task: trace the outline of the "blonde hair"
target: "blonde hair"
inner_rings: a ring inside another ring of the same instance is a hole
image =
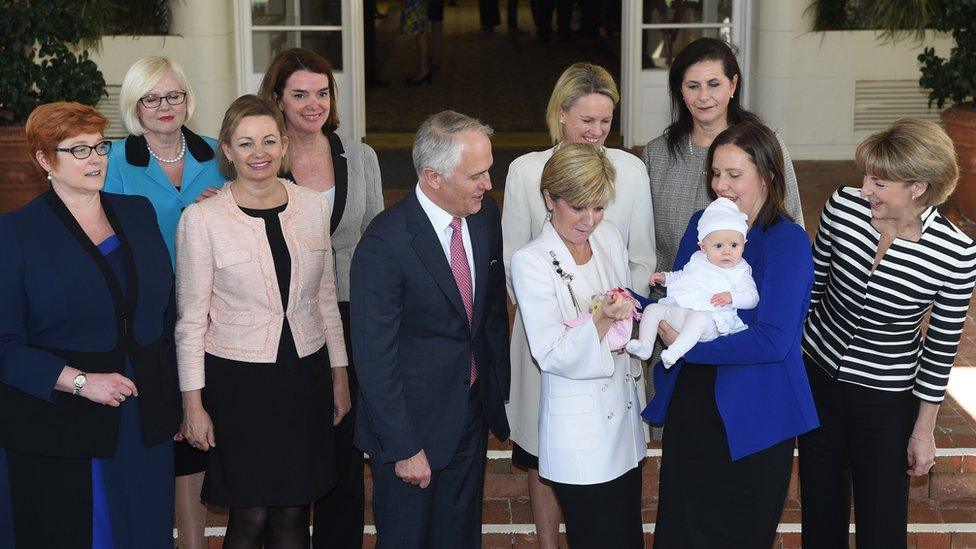
[[[140,98],[146,95],[165,76],[170,73],[174,75],[180,86],[186,93],[186,117],[184,124],[190,120],[195,110],[195,95],[181,66],[170,58],[161,56],[147,56],[137,61],[129,68],[124,77],[119,95],[119,109],[123,125],[130,134],[137,136],[143,135],[146,131],[141,122],[138,115],[138,107]]]
[[[561,198],[573,206],[582,207],[607,204],[614,196],[616,171],[603,148],[581,143],[573,143],[557,147],[552,156],[546,163],[542,173],[540,189],[543,193],[547,191],[552,199]]]
[[[593,93],[601,94],[609,98],[616,107],[619,101],[619,93],[613,78],[607,70],[602,67],[587,63],[575,63],[569,67],[561,74],[554,87],[547,106],[546,119],[552,141],[555,145],[563,140],[564,133],[560,118],[561,113],[570,109],[580,97]]]
[[[951,195],[959,179],[959,171],[955,149],[951,140],[942,128],[933,122],[914,118],[900,118],[883,131],[871,135],[857,146],[855,157],[856,164],[862,172],[885,180],[902,182],[909,184],[916,182],[927,182],[927,189],[916,199],[918,204],[926,207],[940,205]]]
[[[281,112],[274,103],[264,98],[249,93],[238,98],[230,105],[225,113],[218,136],[218,160],[221,173],[229,180],[234,180],[238,177],[234,165],[223,151],[223,145],[230,145],[232,137],[244,118],[255,116],[268,116],[275,121],[279,136],[283,140],[287,139],[285,131],[285,123]],[[282,158],[278,173],[288,171],[289,164],[287,156]]]

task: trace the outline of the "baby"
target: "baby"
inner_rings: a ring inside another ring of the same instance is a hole
[[[625,347],[628,352],[644,360],[651,356],[660,320],[666,320],[679,334],[675,342],[660,354],[665,367],[669,368],[699,341],[707,341],[744,330],[746,326],[736,314],[737,308],[749,309],[758,305],[759,297],[750,266],[742,258],[747,230],[747,216],[739,211],[733,202],[725,198],[718,198],[707,207],[700,218],[697,229],[700,251],[695,252],[681,271],[654,273],[649,280],[651,285],[662,284],[667,287],[667,295],[657,303],[646,306],[643,311],[639,331],[639,338],[629,341]]]

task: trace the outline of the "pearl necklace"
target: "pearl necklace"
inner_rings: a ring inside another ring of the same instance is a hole
[[[162,158],[155,153],[150,146],[147,139],[147,148],[151,156],[161,163],[169,164],[173,164],[178,162],[184,158],[186,151],[186,145],[185,136],[181,133],[181,149],[179,153],[175,158],[171,159],[166,159]]]

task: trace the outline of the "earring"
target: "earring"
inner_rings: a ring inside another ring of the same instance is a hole
[[[51,172],[48,172],[46,177],[47,177],[48,180],[53,183],[54,182],[54,178]]]
[[[734,99],[734,93],[732,94],[730,94],[730,99]]]
[[[912,199],[914,202],[917,198],[918,197],[914,194],[912,194]]]
[[[545,220],[546,222],[550,222],[552,217],[552,213],[551,211],[547,211],[546,217]]]

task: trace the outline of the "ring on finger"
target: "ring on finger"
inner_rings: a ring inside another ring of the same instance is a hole
[[[118,402],[124,402],[126,398],[124,395],[120,394],[117,398]]]

